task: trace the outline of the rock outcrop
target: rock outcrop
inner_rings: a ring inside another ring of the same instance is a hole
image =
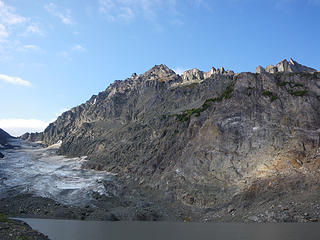
[[[159,191],[169,199],[191,206],[205,208],[220,206],[239,196],[248,199],[253,199],[261,193],[277,186],[277,178],[286,179],[299,179],[301,185],[305,178],[310,182],[315,183],[320,180],[320,73],[292,61],[282,61],[274,67],[259,68],[258,74],[248,73],[235,74],[230,71],[211,69],[207,74],[195,69],[187,71],[181,76],[176,74],[164,65],[156,66],[143,74],[133,76],[123,81],[116,81],[105,90],[93,96],[87,102],[64,113],[42,133],[35,137],[48,145],[63,140],[59,153],[70,156],[88,156],[88,160],[83,167],[112,172],[125,179],[138,182],[141,187]],[[283,184],[284,193],[288,191]]]
[[[12,147],[8,142],[9,139],[13,138],[13,137],[2,129],[0,127],[0,149],[12,148]],[[4,156],[4,154],[0,152],[0,158],[3,158]]]
[[[257,73],[267,72],[271,73],[284,72],[292,73],[297,72],[303,72],[312,73],[317,71],[313,68],[307,67],[298,63],[291,58],[290,58],[289,62],[285,59],[279,62],[276,66],[270,65],[267,66],[266,69],[260,66],[257,67],[256,72]]]
[[[0,144],[2,145],[6,145],[9,139],[12,138],[13,138],[13,137],[2,129],[0,127]]]
[[[234,72],[229,70],[227,71],[222,67],[218,68],[220,69],[216,69],[213,67],[209,70],[211,71],[206,72],[200,71],[201,70],[195,68],[190,70],[185,71],[181,77],[182,77],[183,83],[201,82],[202,81],[211,77],[213,77],[213,75],[223,75],[221,74],[228,75],[233,75],[234,73]]]
[[[39,132],[34,133],[30,133],[28,132],[24,134],[19,137],[20,138],[24,140],[32,141],[33,142],[42,141],[43,135],[42,133],[37,133]]]

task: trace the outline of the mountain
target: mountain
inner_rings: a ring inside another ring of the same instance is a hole
[[[136,182],[140,188],[149,189],[149,192],[157,191],[169,201],[177,202],[192,209],[206,209],[200,217],[214,221],[218,221],[219,216],[233,216],[234,209],[244,217],[249,211],[254,212],[269,208],[280,199],[286,204],[307,195],[311,199],[320,197],[311,189],[316,189],[320,179],[320,73],[313,69],[303,66],[291,59],[282,61],[272,68],[259,68],[256,74],[248,72],[239,73],[213,68],[208,72],[203,72],[197,69],[188,70],[181,76],[163,65],[157,65],[142,75],[135,74],[123,81],[116,81],[105,90],[93,96],[85,103],[66,111],[42,133],[22,136],[26,139],[40,140],[49,145],[62,141],[59,153],[69,156],[88,156],[88,160],[83,167],[112,172],[129,182]],[[282,212],[273,214],[269,219],[284,219]],[[253,219],[261,220],[264,213]]]

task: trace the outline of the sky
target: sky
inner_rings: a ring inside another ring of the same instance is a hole
[[[120,80],[130,77],[132,73],[141,74],[157,64],[165,64],[179,74],[188,69],[196,68],[207,72],[212,66],[240,72],[248,71],[253,72],[258,65],[266,66],[291,57],[300,63],[320,70],[320,0],[67,0],[45,0],[37,1],[15,0],[0,0],[0,127],[17,137],[25,132],[41,131],[63,112],[88,100],[92,95],[104,90],[115,80]]]

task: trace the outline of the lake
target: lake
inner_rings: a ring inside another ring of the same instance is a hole
[[[19,218],[27,223],[33,228],[47,235],[53,240],[70,240],[74,239],[79,240],[116,240],[120,239],[141,240],[147,239],[156,240],[176,240],[181,239],[185,240],[198,239],[212,239],[235,240],[249,240],[253,239],[266,240],[298,240],[303,239],[307,240],[320,239],[320,225],[316,223],[294,223],[272,224],[241,224],[219,223],[180,223],[158,222],[114,222],[92,221],[63,220],[41,219],[23,219]]]

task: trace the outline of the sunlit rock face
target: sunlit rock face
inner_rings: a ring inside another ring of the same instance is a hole
[[[313,73],[317,71],[318,70],[302,65],[290,58],[289,62],[285,59],[276,64],[276,66],[270,65],[267,66],[265,70],[262,66],[257,66],[256,73],[268,72],[270,73],[285,72],[289,73],[300,72]]]
[[[88,156],[89,161],[83,167],[109,171],[134,179],[142,186],[160,190],[186,204],[203,207],[221,203],[248,188],[258,179],[271,180],[277,176],[292,176],[297,173],[314,178],[319,178],[320,146],[320,73],[290,60],[265,68],[259,67],[257,74],[249,73],[239,73],[213,68],[207,73],[194,69],[187,71],[182,75],[176,74],[164,65],[159,65],[140,75],[135,75],[123,81],[116,81],[103,91],[86,102],[64,113],[42,133],[35,138],[49,145],[61,140],[60,153],[70,156]]]

